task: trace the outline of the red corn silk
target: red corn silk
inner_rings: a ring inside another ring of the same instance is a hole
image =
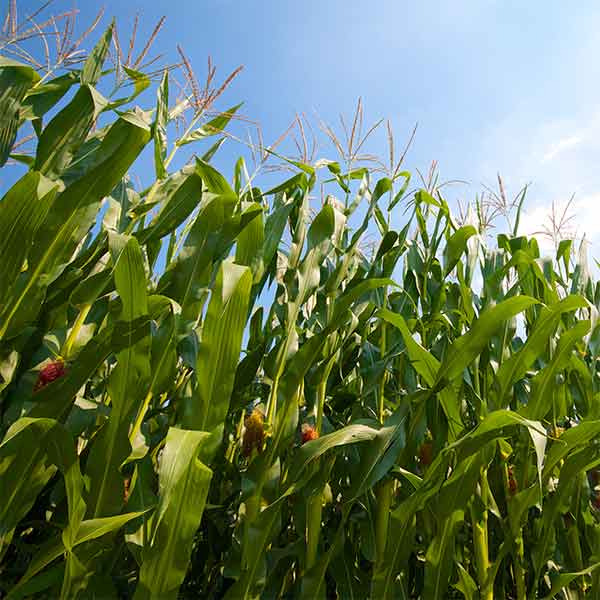
[[[37,391],[59,378],[64,376],[67,372],[66,367],[63,361],[59,360],[50,363],[43,367],[38,374],[38,378],[34,387],[34,391]]]
[[[302,440],[302,444],[313,440],[318,439],[319,435],[315,428],[308,423],[304,423],[301,428]]]

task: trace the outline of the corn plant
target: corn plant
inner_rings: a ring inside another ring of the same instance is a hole
[[[556,257],[541,257],[536,239],[517,234],[525,191],[514,204],[510,231],[490,240],[480,201],[461,224],[454,219],[434,170],[416,189],[391,150],[389,166],[378,167],[360,157],[362,110],[360,106],[339,161],[283,158],[292,175],[263,191],[241,157],[229,178],[210,165],[238,106],[212,117],[206,112],[222,89],[198,86],[182,52],[192,94],[174,103],[167,69],[155,85],[155,106],[129,108],[156,79],[117,62],[120,81],[107,98],[100,90],[112,71],[104,65],[115,36],[113,23],[86,58],[59,75],[4,57],[0,64],[0,162],[7,173],[15,159],[28,168],[0,200],[0,585],[7,598],[424,598],[573,598],[600,595],[600,470],[600,403],[598,315],[600,288],[588,271],[584,245],[557,239]],[[152,183],[143,190],[133,184],[138,157],[148,148],[156,165]],[[197,153],[179,170],[172,167],[177,149],[194,142]],[[33,155],[17,153],[18,135],[33,125]],[[168,139],[183,110],[192,107],[193,116],[181,135]],[[363,243],[367,234],[377,239],[371,251]],[[119,98],[123,81],[134,90]]]

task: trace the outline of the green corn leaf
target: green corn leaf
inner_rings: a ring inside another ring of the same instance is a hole
[[[563,333],[559,341],[558,346],[550,363],[540,371],[532,381],[532,392],[528,401],[528,404],[521,409],[521,413],[525,416],[532,419],[542,419],[552,408],[552,404],[548,401],[551,397],[552,388],[555,384],[556,376],[557,372],[564,367],[571,353],[573,348],[590,330],[590,321],[580,321],[571,329]]]
[[[87,58],[83,66],[81,74],[81,85],[95,85],[100,78],[102,71],[102,67],[107,56],[111,42],[113,38],[113,31],[115,24],[114,18],[111,23],[97,44]]]
[[[443,520],[439,534],[432,540],[427,550],[424,589],[425,597],[437,600],[445,598],[450,578],[454,568],[454,542],[458,529],[463,522],[464,510],[455,510]]]
[[[244,177],[246,182],[250,182],[250,176],[247,170],[246,164],[244,158],[240,157],[236,162],[234,172],[234,189],[237,195],[240,195],[242,188],[242,177]]]
[[[511,499],[508,508],[510,529],[515,539],[521,534],[521,529],[525,526],[527,519],[527,511],[539,501],[540,495],[539,487],[536,483],[526,488],[517,492]]]
[[[213,157],[219,149],[223,144],[227,138],[226,137],[222,137],[212,144],[208,150],[201,155],[202,160],[207,163],[211,161]]]
[[[402,335],[412,365],[428,386],[433,387],[435,383],[437,374],[441,368],[438,360],[426,350],[414,339],[401,315],[392,312],[387,309],[380,309],[376,315],[398,328]],[[451,433],[452,439],[456,439],[462,428],[462,421],[457,397],[450,387],[446,387],[438,392],[440,403],[448,421]]]
[[[77,71],[71,71],[29,89],[22,103],[20,118],[29,120],[40,119],[61,100],[73,85],[80,82],[80,73]]]
[[[129,522],[145,514],[148,511],[139,511],[135,512],[129,512],[110,517],[87,519],[81,522],[75,542],[75,545],[93,540],[119,529]]]
[[[289,217],[294,207],[293,201],[286,201],[280,206],[279,206],[269,214],[264,224],[263,230],[264,242],[261,251],[263,274],[261,282],[257,286],[253,299],[259,294],[269,275],[268,267],[272,264],[275,257]]]
[[[85,510],[85,504],[82,497],[83,483],[72,437],[64,427],[52,419],[22,418],[14,423],[0,446],[0,481],[2,488],[8,492],[0,503],[0,552],[10,540],[15,527],[31,508],[38,495],[57,469],[61,471],[64,477],[67,496],[69,521],[62,537],[66,544],[72,544]]]
[[[359,448],[360,456],[360,464],[355,477],[347,493],[349,499],[354,500],[361,496],[383,478],[395,463],[398,456],[406,444],[406,435],[407,407],[405,406],[394,412],[385,422],[374,439],[364,444]]]
[[[380,198],[387,192],[392,191],[392,182],[389,178],[385,177],[378,181],[373,192],[372,197],[373,202],[377,203]]]
[[[350,600],[357,600],[368,597],[367,579],[354,562],[354,551],[350,542],[346,540],[345,548],[332,558],[330,572],[336,583],[336,590],[338,597]]]
[[[165,164],[167,153],[167,144],[166,129],[169,119],[168,109],[169,97],[169,75],[166,69],[157,92],[157,98],[156,115],[153,127],[154,157],[155,170],[157,179],[161,179],[165,178],[167,174]]]
[[[258,517],[252,522],[248,524],[247,535],[248,542],[244,545],[241,563],[242,563],[239,578],[228,590],[225,596],[225,600],[249,600],[260,596],[260,591],[264,584],[265,557],[264,550],[276,533],[274,525],[281,513],[281,504],[277,502],[270,505],[259,513]]]
[[[307,178],[305,173],[298,173],[287,180],[263,193],[264,196],[273,195],[284,192],[289,196],[292,196],[295,191],[298,187],[304,190],[307,188]]]
[[[114,290],[113,273],[115,268],[109,267],[90,276],[79,283],[72,292],[70,298],[70,303],[81,308],[87,305],[91,305],[97,299],[103,295],[107,294]]]
[[[262,213],[260,206],[254,203],[239,215],[233,215],[234,201],[232,197],[218,195],[208,198],[206,203],[202,205],[179,254],[169,265],[160,280],[158,286],[159,292],[168,296],[180,304],[182,322],[196,321],[208,296],[208,286],[214,269],[228,254],[237,236],[252,220]]]
[[[454,565],[454,549],[456,533],[461,523],[480,476],[481,470],[490,462],[492,455],[492,446],[483,446],[480,451],[461,461],[448,480],[441,488],[435,501],[433,510],[439,523],[439,530],[429,546],[426,555],[424,593],[428,598],[441,599],[445,597]]]
[[[518,426],[526,427],[533,443],[536,456],[536,465],[541,486],[547,438],[545,430],[540,422],[528,419],[517,413],[506,410],[500,410],[489,413],[478,426],[459,440],[447,447],[446,451],[456,451],[460,459],[470,455],[487,442],[502,436],[504,429],[509,427]]]
[[[17,135],[17,131],[20,123],[20,113],[23,100],[28,90],[41,79],[39,75],[30,67],[0,56],[0,167],[6,163]]]
[[[72,161],[74,156],[85,141],[98,116],[106,104],[106,100],[91,86],[83,85],[79,89],[71,101],[50,121],[41,134],[38,144],[34,169],[39,171],[51,179],[59,178],[65,169]]]
[[[403,199],[405,195],[411,180],[411,174],[406,171],[401,171],[403,172],[398,172],[394,179],[395,180],[400,177],[403,177],[405,181],[403,183],[400,189],[394,196],[388,207],[388,211],[390,211]]]
[[[475,227],[471,225],[465,225],[457,230],[447,241],[444,250],[444,275],[447,276],[454,268],[467,248],[467,242],[472,236],[477,234],[477,231]]]
[[[0,202],[0,311],[4,308],[4,300],[20,272],[31,247],[34,238],[40,226],[44,221],[57,191],[57,186],[40,174],[34,172],[30,172],[20,179],[6,194]]]
[[[162,181],[155,191],[153,197],[153,205],[161,204],[160,209],[147,228],[135,233],[138,239],[143,245],[158,240],[175,230],[193,211],[200,204],[202,197],[202,181],[196,169],[192,166],[188,166]]]
[[[190,133],[176,142],[176,146],[183,146],[196,141],[221,133],[229,123],[237,111],[242,105],[244,103],[240,103],[207,122],[203,125]]]
[[[344,541],[344,529],[349,512],[349,508],[346,508],[331,545],[313,568],[306,573],[302,579],[299,597],[304,600],[321,599],[326,599],[326,588],[325,576],[333,557],[340,553],[343,547]]]
[[[69,364],[67,374],[36,392],[33,397],[34,403],[27,416],[38,418],[55,418],[59,420],[64,420],[78,392],[94,374],[106,359],[114,352],[118,352],[126,348],[130,344],[134,344],[148,335],[149,321],[147,317],[142,317],[130,323],[118,322],[113,326],[104,329],[90,340],[79,353],[73,363]]]
[[[556,261],[558,262],[562,260],[565,270],[567,274],[569,273],[571,252],[573,244],[573,240],[561,240],[558,247],[556,255]]]
[[[536,299],[524,296],[510,298],[483,312],[468,332],[451,345],[444,360],[439,368],[436,378],[435,387],[444,385],[444,381],[451,381],[462,375],[465,368],[470,365],[488,343],[492,335],[496,332],[503,322],[537,303]]]
[[[253,283],[256,284],[262,279],[264,272],[264,264],[262,252],[265,241],[265,229],[262,216],[262,212],[257,217],[250,222],[240,233],[237,238],[235,261],[239,264],[248,266],[251,270],[253,274]]]
[[[600,562],[597,562],[592,565],[578,572],[562,573],[553,578],[551,578],[552,586],[548,594],[542,600],[551,600],[557,597],[561,591],[567,593],[570,588],[570,585],[575,579],[589,575],[599,568],[600,568]]]
[[[576,426],[564,431],[558,440],[553,441],[547,454],[544,466],[543,476],[543,480],[547,481],[552,474],[554,470],[559,464],[568,454],[577,449],[583,448],[591,444],[600,434],[600,420],[593,420],[591,421],[583,421]]]
[[[348,318],[348,313],[354,304],[371,291],[388,286],[397,286],[393,280],[385,278],[370,278],[357,282],[353,285],[348,287],[335,301],[331,317],[323,331],[323,335],[335,332],[340,327],[341,327]]]
[[[200,451],[208,436],[205,432],[183,430],[171,427],[167,435],[165,447],[162,454],[159,475],[159,503],[153,521],[153,529],[148,546],[144,548],[139,581],[134,598],[138,600],[145,598],[176,598],[180,586],[184,579],[192,550],[192,542],[201,520],[213,472],[199,460]]]
[[[172,384],[176,375],[177,357],[176,347],[178,322],[178,315],[171,309],[166,317],[161,323],[152,339],[151,370],[152,376],[150,386],[150,392],[155,396],[160,394],[167,390]]]
[[[69,259],[95,220],[102,198],[108,194],[120,180],[149,139],[149,127],[136,115],[126,113],[112,126],[95,153],[93,167],[82,177],[67,187],[55,200],[44,222],[39,228],[28,260],[30,267],[11,290],[6,307],[0,314],[0,339],[17,335],[22,327],[36,318],[47,287],[64,269]]]
[[[306,443],[299,449],[295,462],[295,466],[292,471],[296,480],[300,478],[306,468],[314,461],[330,450],[351,444],[370,441],[376,439],[379,434],[379,429],[362,424],[352,424],[345,427]]]
[[[76,597],[84,591],[90,578],[90,574],[88,566],[84,564],[78,557],[75,551],[71,549],[70,551],[66,552],[65,559],[65,567],[62,585],[60,595],[61,600],[66,600],[70,598]]]
[[[85,520],[80,523],[77,535],[72,543],[71,550],[83,543],[91,541],[118,530],[129,522],[143,515],[146,511],[126,513],[111,517]],[[10,597],[20,597],[20,592],[27,583],[37,574],[66,552],[67,548],[60,537],[56,537],[43,544],[29,565],[27,571],[15,588],[10,591]]]
[[[458,508],[462,500],[472,494],[472,488],[463,481],[463,477],[475,477],[474,471],[469,469],[477,467],[477,476],[481,465],[489,458],[482,455],[477,456],[484,445],[504,436],[505,428],[516,425],[526,426],[534,443],[537,458],[538,470],[541,478],[545,449],[545,436],[541,424],[527,420],[517,414],[506,411],[496,411],[488,416],[476,429],[440,452],[429,467],[419,488],[395,509],[391,513],[385,561],[380,566],[374,576],[374,592],[379,597],[392,600],[396,587],[395,582],[399,561],[403,548],[403,543],[398,541],[416,512],[439,495],[441,486],[446,484],[445,493],[446,499],[437,506],[447,515]],[[446,591],[442,584],[446,576],[446,571],[436,575],[435,567],[430,573],[430,591],[438,594]],[[456,453],[458,466],[445,484],[450,456]],[[439,561],[448,547],[439,545],[432,553],[433,561]],[[454,532],[451,527],[445,534],[450,541]],[[445,538],[440,538],[439,543],[447,544]]]
[[[226,260],[221,266],[217,275],[214,291],[209,304],[205,323],[203,327],[196,368],[197,386],[194,398],[183,420],[187,428],[206,431],[210,431],[223,423],[227,414],[241,348],[242,338],[248,314],[248,305],[252,284],[252,274],[248,268]]]
[[[587,301],[580,296],[572,295],[549,307],[544,307],[536,322],[535,327],[528,336],[524,346],[501,365],[496,377],[499,386],[498,399],[498,405],[502,404],[511,387],[530,369],[537,357],[544,352],[552,335],[559,323],[561,318],[564,313],[587,307]]]
[[[412,365],[428,386],[433,386],[440,367],[440,362],[416,341],[410,332],[406,323],[402,316],[384,308],[378,311],[376,315],[398,328],[403,338]]]
[[[100,431],[91,448],[85,472],[90,478],[90,496],[88,513],[93,518],[109,516],[118,512],[123,504],[123,478],[120,473],[120,466],[130,454],[129,429],[131,420],[141,404],[147,391],[150,378],[150,363],[149,359],[150,339],[148,330],[147,335],[135,342],[131,339],[126,348],[117,354],[117,363],[109,376],[108,389],[111,400],[111,410],[108,422]],[[111,251],[116,254],[114,275],[116,287],[122,303],[120,322],[131,323],[148,315],[146,280],[141,250],[135,238],[113,235],[110,239]]]
[[[413,523],[415,513],[423,508],[430,499],[435,497],[444,481],[444,473],[447,473],[448,463],[446,454],[441,452],[429,467],[423,480],[417,491],[390,513],[390,523],[384,559],[377,564],[373,579],[373,587],[372,592],[375,597],[391,600],[395,597],[398,587],[396,582],[402,559],[406,559],[410,553],[413,542],[410,534],[414,532]]]
[[[540,525],[540,536],[532,546],[531,553],[536,580],[540,577],[550,555],[552,540],[556,534],[557,519],[561,518],[562,514],[568,511],[574,484],[581,473],[597,467],[600,463],[600,454],[597,448],[592,445],[569,454],[560,470],[558,485],[556,491],[544,502]]]
[[[106,106],[105,110],[113,110],[131,102],[136,98],[151,85],[151,78],[146,74],[123,65],[123,70],[133,84],[133,91],[127,96],[113,100]]]
[[[228,197],[237,198],[235,193],[223,175],[220,173],[213,167],[202,159],[196,159],[196,169],[208,191],[215,194],[221,194]]]
[[[456,564],[459,577],[458,583],[456,583],[454,587],[464,595],[466,600],[477,600],[479,597],[477,585],[463,565],[457,562]]]

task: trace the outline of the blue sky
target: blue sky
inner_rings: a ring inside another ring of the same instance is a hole
[[[350,116],[359,95],[363,99],[367,122],[389,117],[399,142],[407,138],[416,121],[420,125],[405,166],[426,170],[431,160],[438,160],[442,178],[467,180],[469,185],[455,187],[448,192],[452,199],[472,200],[483,184],[493,185],[498,171],[502,174],[509,190],[516,193],[523,184],[532,182],[523,226],[527,233],[540,228],[553,201],[560,207],[574,192],[577,234],[587,233],[596,249],[600,240],[600,134],[600,3],[583,0],[571,5],[556,1],[466,0],[435,2],[317,0],[200,0],[105,0],[106,15],[118,14],[122,38],[138,12],[146,33],[163,14],[168,20],[154,48],[176,60],[175,44],[181,44],[201,77],[209,53],[223,76],[241,63],[246,67],[223,99],[222,109],[243,99],[244,114],[260,123],[267,143],[278,137],[298,111],[332,122],[340,112]],[[97,9],[96,3],[80,0],[81,23],[89,21]],[[240,151],[231,143],[220,157],[219,166],[233,165],[233,158]],[[383,129],[368,150],[386,153]],[[322,137],[318,157],[334,157],[333,150]],[[20,0],[20,13],[32,12],[40,2]]]

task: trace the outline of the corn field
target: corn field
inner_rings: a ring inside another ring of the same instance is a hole
[[[600,598],[600,364],[600,287],[588,271],[585,245],[562,239],[552,257],[542,257],[536,239],[519,236],[519,216],[525,194],[519,197],[508,232],[487,236],[480,202],[463,221],[455,218],[434,175],[413,189],[415,178],[392,163],[389,173],[345,160],[282,159],[291,172],[269,189],[260,189],[242,157],[226,176],[210,165],[239,106],[211,116],[205,109],[220,93],[199,90],[188,127],[175,138],[173,125],[194,99],[175,101],[169,69],[157,74],[118,64],[123,83],[107,96],[98,90],[114,71],[107,60],[115,29],[111,24],[85,59],[52,74],[8,56],[0,60],[0,163],[8,174],[18,161],[24,173],[3,195],[0,207],[0,588],[5,598],[74,598],[379,599]],[[134,169],[144,151],[155,164],[150,186],[134,185]],[[15,142],[27,126],[33,129],[32,153],[21,153]],[[197,155],[175,170],[175,152],[191,143]],[[135,101],[152,91],[154,104],[138,108]]]

